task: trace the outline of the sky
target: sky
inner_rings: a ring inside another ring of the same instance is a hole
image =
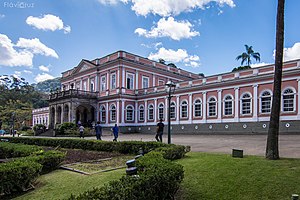
[[[20,0],[0,0],[0,75],[12,75],[23,77],[30,83],[34,83],[60,76],[62,72],[77,66],[83,58],[90,60],[102,57],[115,51],[122,50],[154,60],[163,59],[168,63],[173,63],[182,69],[197,73],[204,73],[205,76],[229,72],[235,67],[240,66],[240,61],[236,61],[236,57],[245,51],[245,44],[252,46],[254,51],[260,53],[261,57],[260,63],[253,61],[253,67],[274,63],[275,36],[277,1],[273,0],[138,0]],[[285,5],[285,30],[284,61],[300,58],[300,22],[299,18],[300,0],[288,0]]]

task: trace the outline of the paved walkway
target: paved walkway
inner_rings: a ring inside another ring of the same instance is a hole
[[[172,135],[172,143],[191,146],[191,150],[195,152],[213,152],[231,154],[233,148],[241,149],[244,150],[244,155],[257,155],[264,156],[265,152],[267,135]],[[279,145],[280,157],[296,158],[300,158],[300,135],[281,135],[279,138]],[[155,141],[154,135],[146,134],[119,134],[119,140],[122,141],[136,140],[139,141]],[[113,139],[113,135],[108,134],[103,135],[103,140],[110,141]],[[163,142],[167,142],[167,135],[165,134],[163,138]],[[95,137],[88,137],[84,139],[95,139]]]

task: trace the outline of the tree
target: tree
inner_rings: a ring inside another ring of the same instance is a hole
[[[235,67],[232,71],[232,72],[244,70],[248,69],[252,69],[251,68],[250,66],[242,66],[238,67],[237,68]]]
[[[161,58],[159,59],[159,63],[164,64],[165,64],[165,60]]]
[[[266,151],[266,158],[272,160],[279,159],[279,152],[278,143],[279,129],[280,109],[281,97],[281,93],[282,71],[283,55],[284,33],[284,8],[285,0],[278,0],[277,14],[276,35],[276,41],[275,64],[275,70],[274,77],[273,94],[272,107],[268,132]]]
[[[240,60],[241,58],[241,65],[243,65],[245,61],[246,63],[247,61],[247,66],[250,66],[251,62],[251,58],[253,58],[257,61],[260,61],[260,54],[258,52],[254,52],[254,49],[253,51],[252,46],[245,45],[246,51],[247,52],[243,52],[240,56],[239,54],[236,58],[236,60]]]

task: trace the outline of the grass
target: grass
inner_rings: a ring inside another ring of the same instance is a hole
[[[214,154],[190,152],[184,159],[176,161],[184,166],[185,174],[183,183],[177,199],[200,200],[230,200],[234,199],[243,200],[290,200],[292,194],[300,194],[300,159],[284,159],[273,161],[267,160],[263,157],[251,156],[247,156],[244,158],[233,158],[229,155]]]
[[[35,189],[20,196],[13,199],[15,200],[42,200],[40,199],[46,200],[61,199],[68,198],[72,193],[76,195],[90,189],[94,187],[102,186],[112,180],[118,180],[121,176],[125,174],[125,169],[121,169],[97,174],[91,175],[84,175],[69,171],[63,170],[57,170],[52,172],[48,174],[43,175],[38,178],[38,184]]]

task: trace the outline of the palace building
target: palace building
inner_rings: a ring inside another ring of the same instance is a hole
[[[120,126],[121,132],[152,133],[156,132],[156,125],[161,118],[167,126],[168,104],[168,92],[165,84],[169,81],[175,82],[176,87],[171,99],[170,112],[172,133],[193,134],[263,134],[267,132],[271,109],[274,69],[274,65],[270,65],[239,71],[209,76],[198,75],[178,68],[173,65],[167,65],[123,51],[118,51],[104,57],[93,60],[83,60],[75,67],[62,73],[62,89],[49,95],[49,117],[44,115],[50,128],[65,122],[76,122],[80,121],[84,124],[100,121],[103,127],[112,127],[116,123]],[[283,70],[282,89],[281,123],[280,127],[281,133],[298,133],[300,128],[300,60],[284,62]],[[33,111],[33,124],[44,121],[38,117],[39,111]]]

